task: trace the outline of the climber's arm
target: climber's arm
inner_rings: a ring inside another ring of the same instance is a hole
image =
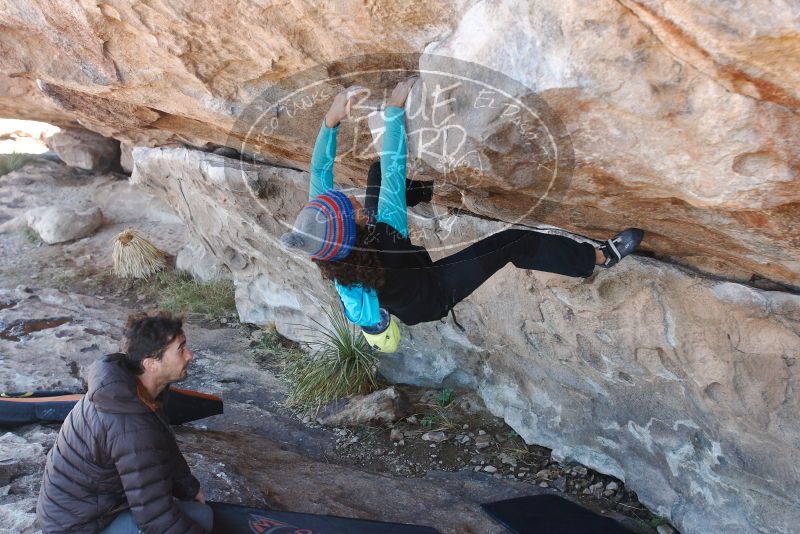
[[[334,161],[336,154],[336,137],[340,124],[339,122],[332,128],[328,127],[324,119],[316,140],[310,166],[310,177],[309,200],[310,200],[334,187],[334,175],[333,171]]]
[[[389,106],[384,110],[385,124],[385,129],[380,161],[382,178],[378,206],[377,221],[387,223],[400,233],[403,237],[407,237],[406,167],[407,147],[404,121],[405,115],[402,107]]]

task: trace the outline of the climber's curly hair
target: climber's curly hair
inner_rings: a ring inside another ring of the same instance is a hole
[[[312,260],[319,268],[324,279],[338,282],[343,285],[352,285],[360,283],[365,287],[379,289],[385,284],[385,269],[378,252],[371,243],[376,241],[371,237],[374,227],[368,225],[364,227],[357,227],[355,242],[352,249],[346,257],[339,261]]]

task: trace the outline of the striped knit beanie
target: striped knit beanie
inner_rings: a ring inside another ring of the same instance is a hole
[[[285,247],[303,252],[315,259],[331,261],[340,260],[347,256],[355,243],[356,231],[355,214],[353,206],[350,200],[344,193],[333,190],[329,190],[313,199],[305,205],[296,218],[292,231],[288,232],[281,236],[280,240]]]

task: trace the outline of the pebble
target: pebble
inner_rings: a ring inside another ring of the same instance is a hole
[[[509,465],[514,467],[517,465],[517,461],[509,454],[504,452],[499,455],[498,454],[498,459],[504,464]]]
[[[581,466],[577,466],[572,469],[572,473],[577,476],[581,477],[585,477],[588,473],[588,469],[585,467]]]
[[[488,465],[484,467],[483,470],[488,473],[493,473],[497,472],[497,468],[493,466],[489,465]]]
[[[566,492],[567,486],[567,482],[566,478],[562,476],[553,481],[552,486],[556,489],[562,492]]]
[[[469,425],[468,424],[464,424],[462,427],[463,430],[465,430],[469,429]]]
[[[479,430],[478,433],[479,437],[480,436],[486,435],[486,432],[483,430]]]
[[[544,488],[548,488],[549,486],[550,485],[546,482],[541,482],[539,485],[539,487]]]
[[[550,477],[550,471],[546,469],[543,469],[536,473],[536,475],[535,475],[537,479],[549,479]]]
[[[392,429],[390,433],[390,440],[395,442],[403,440],[404,436],[403,432],[398,429]]]
[[[615,490],[619,489],[619,485],[617,482],[613,481],[606,486],[606,490],[611,491],[617,491]]]
[[[478,472],[482,470],[482,467],[480,466],[475,466],[473,469],[474,472]]]
[[[437,443],[444,441],[446,437],[445,433],[441,431],[437,431],[433,432],[427,432],[422,435],[422,441],[431,441]]]
[[[407,422],[411,424],[417,424],[418,421],[416,417],[412,415],[406,419]]]
[[[475,445],[476,449],[483,449],[489,447],[491,444],[491,437],[482,434],[475,438]]]

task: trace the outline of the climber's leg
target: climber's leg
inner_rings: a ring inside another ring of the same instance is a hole
[[[518,230],[514,229],[497,233],[478,242],[455,254],[435,262],[433,271],[445,293],[450,308],[473,292],[496,272],[509,262],[520,268],[551,272],[576,277],[587,277],[592,274],[596,259],[594,247],[588,243],[581,243],[565,237],[547,234],[529,230]]]

